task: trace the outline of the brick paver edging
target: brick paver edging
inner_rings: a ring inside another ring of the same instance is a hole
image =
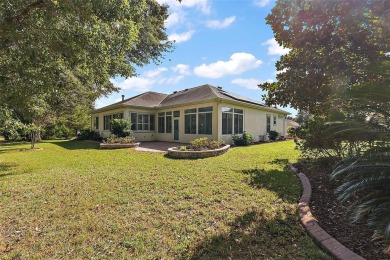
[[[304,173],[298,173],[298,175],[302,185],[302,195],[299,202],[298,206],[298,210],[299,216],[301,223],[306,229],[309,234],[314,240],[317,244],[328,252],[337,259],[342,260],[363,260],[365,259],[350,250],[344,246],[342,244],[332,237],[324,230],[320,227],[316,218],[312,214],[309,205],[311,197],[312,191],[311,185],[309,180]],[[298,170],[293,166],[289,165],[290,169],[295,172]]]

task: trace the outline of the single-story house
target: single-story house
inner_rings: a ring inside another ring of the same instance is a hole
[[[122,101],[91,111],[92,121],[91,128],[105,138],[110,136],[111,120],[117,118],[130,118],[132,131],[137,141],[163,141],[187,143],[197,138],[206,137],[210,140],[216,140],[231,143],[233,134],[241,134],[245,131],[254,135],[254,141],[258,141],[260,137],[272,130],[278,131],[282,136],[286,136],[287,126],[286,118],[289,113],[279,109],[267,106],[258,102],[239,95],[228,92],[219,87],[208,85],[204,85],[175,92],[171,94],[148,92],[126,99],[122,95]]]

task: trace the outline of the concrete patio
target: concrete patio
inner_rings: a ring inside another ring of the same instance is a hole
[[[155,141],[152,141],[148,142],[141,142],[139,146],[135,149],[136,151],[155,152],[167,152],[167,150],[168,148],[181,146],[186,144],[174,142],[165,142]]]

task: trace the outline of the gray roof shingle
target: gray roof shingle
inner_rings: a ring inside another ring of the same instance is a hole
[[[154,92],[147,92],[102,108],[96,110],[106,110],[111,107],[126,106],[136,106],[150,108],[160,108],[191,103],[214,99],[218,98],[223,100],[236,101],[247,103],[258,106],[268,109],[286,113],[285,111],[267,106],[257,101],[226,91],[219,87],[215,87],[208,84],[175,92],[171,94],[166,94]]]

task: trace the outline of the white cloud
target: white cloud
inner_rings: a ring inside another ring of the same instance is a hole
[[[168,36],[168,39],[171,41],[176,41],[174,42],[179,43],[187,41],[191,38],[194,33],[194,30],[191,30],[184,33],[179,34],[175,33],[172,34]]]
[[[164,84],[171,85],[175,84],[181,81],[185,76],[190,74],[189,70],[189,66],[184,64],[179,64],[172,68],[173,72],[177,72],[181,75],[167,76],[163,74],[169,69],[165,67],[160,67],[156,69],[145,71],[140,77],[136,77],[128,78],[121,82],[119,82],[114,79],[109,80],[116,86],[122,89],[122,90],[126,90],[130,89],[134,91],[143,92],[149,91],[153,86],[158,85]]]
[[[245,71],[253,69],[259,67],[263,63],[261,60],[257,60],[256,57],[251,54],[247,53],[235,53],[231,56],[229,61],[219,61],[207,65],[205,64],[195,67],[194,72],[197,76],[209,78],[219,78],[225,75],[232,74],[239,74]]]
[[[236,17],[235,16],[231,16],[229,17],[228,17],[223,20],[210,20],[206,22],[207,27],[214,29],[220,29],[225,28],[229,26],[235,21]]]
[[[144,76],[148,78],[155,78],[161,75],[163,72],[169,70],[165,67],[161,67],[153,70],[151,70],[144,72]]]
[[[180,4],[186,7],[194,7],[198,8],[205,14],[210,14],[211,9],[210,4],[208,0],[185,0],[180,3]]]
[[[175,72],[177,72],[182,75],[189,75],[191,74],[189,69],[189,65],[183,64],[177,64],[176,66],[172,67],[172,70]]]
[[[170,85],[175,84],[181,81],[184,77],[183,75],[178,75],[180,76],[171,77],[167,78],[165,82],[165,83]]]
[[[257,79],[253,78],[246,78],[248,79],[240,78],[236,78],[231,81],[231,83],[243,87],[247,89],[253,90],[257,90],[259,89],[258,85],[265,82],[269,82],[271,83],[274,81],[271,79],[269,79],[265,81],[261,81]]]
[[[285,48],[279,45],[275,39],[276,38],[272,38],[263,43],[262,45],[264,45],[268,46],[268,54],[271,55],[282,55],[287,54],[290,50],[289,48]]]
[[[166,4],[170,6],[170,8],[178,9],[179,8],[183,7],[192,8],[196,8],[200,9],[202,13],[206,14],[210,14],[211,9],[210,5],[209,0],[184,0],[180,3],[179,1],[175,0],[156,0],[161,4]]]
[[[122,89],[131,89],[136,91],[143,92],[150,90],[155,82],[154,80],[147,78],[138,77],[134,77],[132,78],[128,78],[126,79],[122,82],[118,84],[116,84],[116,86],[121,88]]]
[[[168,28],[172,27],[172,26],[177,24],[179,23],[183,16],[177,12],[172,12],[174,13],[171,13],[168,17],[165,22],[165,26]]]
[[[254,1],[254,4],[261,7],[265,7],[267,5],[272,1],[270,0],[256,0],[258,1]]]

